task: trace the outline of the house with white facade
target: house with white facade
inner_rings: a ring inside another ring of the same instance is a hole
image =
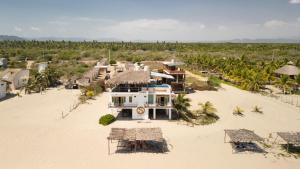
[[[107,82],[107,85],[109,85],[109,108],[112,114],[118,113],[118,116],[131,119],[172,119],[172,99],[174,96],[170,85],[166,84],[158,84],[156,80],[152,79],[151,72],[147,68],[144,70],[129,70],[119,73],[114,77]],[[159,74],[155,74],[156,76]]]
[[[4,98],[6,95],[7,91],[7,87],[6,82],[0,80],[0,99]]]
[[[12,90],[15,90],[25,86],[27,84],[29,77],[29,70],[25,69],[6,69],[2,74],[1,76],[1,80],[7,82],[9,86]]]

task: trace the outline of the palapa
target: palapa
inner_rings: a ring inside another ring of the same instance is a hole
[[[162,132],[160,128],[133,128],[129,129],[121,128],[112,128],[110,133],[108,139],[113,140],[117,140],[136,141],[155,141],[162,142],[163,140]]]
[[[111,79],[107,81],[107,84],[111,86],[113,85],[126,84],[145,84],[149,83],[150,77],[150,72],[148,71],[136,71],[130,70],[128,71],[127,71],[119,73]]]
[[[255,132],[250,130],[244,129],[239,129],[237,130],[225,130],[225,136],[226,138],[226,133],[230,138],[231,142],[248,142],[257,141],[257,142],[265,140],[263,138],[254,133]]]
[[[300,144],[300,132],[277,132],[277,135],[283,139],[287,144]]]
[[[285,65],[282,67],[276,70],[275,71],[276,74],[281,74],[291,76],[296,76],[300,74],[300,69],[298,67],[294,66],[293,62],[290,62],[286,65]]]

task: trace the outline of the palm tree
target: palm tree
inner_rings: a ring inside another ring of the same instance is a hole
[[[185,95],[183,94],[179,94],[173,102],[174,107],[177,111],[178,114],[185,120],[189,122],[193,123],[193,122],[189,116],[187,115],[191,113],[190,112],[188,109],[190,106],[190,100],[189,98],[185,98]]]
[[[175,109],[179,112],[184,113],[188,112],[188,108],[190,107],[190,101],[192,101],[188,98],[186,98],[184,94],[179,94],[174,101],[174,105]]]
[[[285,93],[288,87],[288,83],[289,77],[286,75],[282,75],[284,76],[281,76],[280,80],[280,84],[282,88],[283,92],[284,93]]]
[[[202,115],[200,114],[207,116],[207,117],[211,117],[215,119],[219,119],[218,115],[214,114],[218,111],[217,110],[213,105],[211,102],[208,101],[206,102],[203,104],[204,103],[199,103],[199,104],[201,107],[201,109],[199,113],[197,114],[200,115]]]
[[[208,115],[215,114],[213,113],[217,112],[217,110],[213,105],[211,102],[208,101],[206,102],[203,104],[204,103],[199,103],[199,105],[200,105],[202,109],[201,113]]]

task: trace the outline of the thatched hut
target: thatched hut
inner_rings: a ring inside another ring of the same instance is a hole
[[[133,146],[135,151],[136,151],[139,144],[146,144],[151,141],[152,145],[154,141],[158,144],[164,144],[164,141],[162,132],[161,128],[132,128],[128,129],[124,128],[112,128],[110,133],[108,137],[107,136],[108,142],[108,152],[110,155],[110,141],[111,143],[113,139],[114,140],[118,141],[118,148],[123,146],[119,146],[122,144],[126,147],[131,146]],[[162,151],[163,152],[165,147],[164,146],[160,146],[160,151]]]
[[[109,86],[116,86],[121,84],[126,85],[135,85],[148,84],[150,79],[150,72],[148,71],[135,71],[129,70],[131,71],[127,71],[119,73],[115,76],[112,79],[108,80],[106,84]]]
[[[277,132],[277,134],[283,141],[284,139],[284,141],[287,146],[286,145],[288,151],[289,148],[289,145],[298,145],[299,147],[300,143],[300,132]]]
[[[296,66],[295,66],[293,62],[292,63],[291,61],[286,64],[288,65],[285,65],[282,67],[276,70],[275,69],[275,74],[280,75],[286,75],[292,78],[296,78],[294,77],[300,74],[300,69]]]

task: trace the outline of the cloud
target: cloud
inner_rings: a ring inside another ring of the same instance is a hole
[[[55,20],[53,21],[48,21],[49,24],[57,25],[64,26],[70,24],[68,22],[64,21]]]
[[[35,31],[40,31],[41,29],[37,27],[32,26],[31,25],[30,30]]]
[[[138,19],[134,20],[117,22],[105,28],[101,27],[99,28],[99,32],[105,32],[106,35],[116,37],[123,39],[142,39],[153,40],[172,39],[176,39],[175,35],[176,36],[182,38],[187,34],[190,34],[191,32],[198,33],[205,29],[206,25],[196,22],[184,22],[179,20],[173,19]]]
[[[14,29],[16,32],[22,32],[24,30],[22,28],[15,26]]]
[[[289,0],[289,3],[294,4],[299,4],[300,2],[300,0]]]
[[[223,31],[228,30],[228,27],[223,25],[219,25],[221,26],[218,26],[218,30]]]
[[[300,22],[300,17],[299,18],[298,16],[297,21]]]
[[[283,21],[279,20],[272,20],[268,21],[264,23],[264,27],[269,28],[275,28],[282,27],[286,25],[287,25],[287,23]]]

